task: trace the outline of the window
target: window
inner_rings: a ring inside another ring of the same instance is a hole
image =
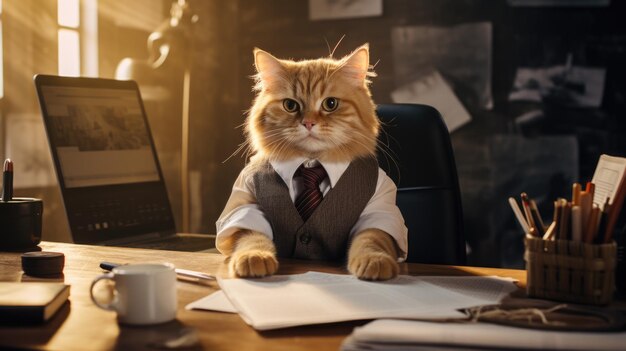
[[[1,100],[4,96],[4,76],[3,67],[4,63],[3,54],[3,30],[2,32],[3,26],[3,19],[2,4],[2,0],[0,0],[0,98]]]
[[[97,0],[58,0],[58,74],[64,76],[98,76],[97,45]]]

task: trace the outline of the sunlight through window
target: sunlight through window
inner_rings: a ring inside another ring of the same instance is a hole
[[[2,8],[2,0],[0,0],[0,100],[4,95],[4,85],[3,66],[3,33]]]
[[[80,22],[79,9],[80,11],[79,0],[58,0],[58,24],[64,27],[74,28],[78,28]]]
[[[58,67],[59,75],[66,76],[80,76],[80,53],[79,36],[77,31],[61,28],[58,32],[58,53],[59,65]]]

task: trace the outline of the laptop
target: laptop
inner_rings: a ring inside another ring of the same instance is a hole
[[[47,135],[73,240],[76,243],[188,251],[202,251],[214,248],[214,236],[209,235],[177,234],[171,207],[138,86],[134,81],[122,81],[106,79],[64,77],[44,75],[36,75],[34,79]]]

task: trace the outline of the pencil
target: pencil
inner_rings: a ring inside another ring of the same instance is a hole
[[[513,197],[509,197],[508,201],[516,217],[518,222],[524,231],[524,233],[529,233],[529,229],[530,229],[516,201]]]
[[[598,206],[594,204],[587,221],[584,240],[585,242],[590,244],[594,242],[595,235],[597,234],[599,214],[600,214],[600,210]]]
[[[595,195],[595,184],[591,182],[587,182],[585,190],[585,192],[589,193],[591,197],[592,201],[592,203]]]
[[[564,199],[562,199],[561,204],[561,219],[560,223],[558,236],[560,240],[568,240],[570,223],[571,204]]]
[[[529,228],[535,228],[534,233],[535,237],[537,235],[538,231],[531,214],[529,200],[527,195],[524,191],[521,195],[522,205],[524,212]]]
[[[544,224],[543,220],[537,206],[535,200],[531,199],[530,202],[530,206],[531,212],[534,216],[533,219],[538,226],[541,232],[545,231],[547,229],[545,225]]]
[[[574,183],[572,187],[572,205],[574,206],[578,206],[580,205],[580,201],[581,185],[580,183]]]
[[[581,215],[580,213],[581,221],[581,229],[583,232],[583,237],[586,232],[585,232],[588,225],[588,220],[590,216],[592,208],[593,200],[589,193],[585,192],[581,192],[580,197],[580,201]]]
[[[556,223],[554,220],[548,227],[544,235],[543,236],[543,240],[552,240],[554,239],[554,235],[556,224]]]
[[[558,237],[560,233],[560,226],[562,225],[561,221],[562,217],[562,206],[561,199],[558,199],[554,201],[554,212],[553,221],[555,224],[554,232],[554,236]]]
[[[581,210],[580,206],[572,206],[571,211],[571,235],[572,241],[579,242],[582,240],[581,221]]]

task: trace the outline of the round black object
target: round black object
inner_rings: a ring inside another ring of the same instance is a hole
[[[22,262],[22,268],[25,274],[32,276],[53,276],[60,275],[63,271],[65,258],[63,253],[42,251],[40,252],[29,252],[22,254],[21,258]]]
[[[14,198],[9,201],[0,201],[0,249],[20,249],[33,247],[40,243],[41,239],[43,206],[43,200],[32,198]]]

